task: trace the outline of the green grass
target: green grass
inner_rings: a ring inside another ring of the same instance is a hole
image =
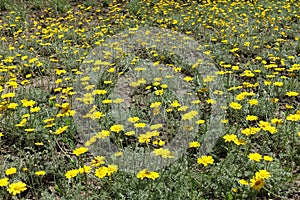
[[[0,199],[229,199],[299,199],[300,128],[300,115],[299,98],[300,88],[299,3],[293,0],[229,1],[185,1],[141,0],[125,1],[117,0],[95,1],[30,0],[26,1],[12,1],[0,0],[0,168]],[[26,187],[13,189],[14,183],[24,183]],[[146,167],[149,173],[141,173]]]

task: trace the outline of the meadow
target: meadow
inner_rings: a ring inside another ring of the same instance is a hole
[[[204,0],[200,1],[184,0],[101,0],[0,0],[0,199],[204,199],[300,199],[300,94],[300,2],[295,0]]]

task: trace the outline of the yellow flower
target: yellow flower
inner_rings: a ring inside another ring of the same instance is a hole
[[[78,148],[74,150],[73,151],[73,155],[74,153],[77,157],[78,156],[87,152],[88,150],[89,149],[85,147],[82,147]]]
[[[94,166],[98,166],[105,163],[105,157],[103,156],[97,156],[92,160],[92,164],[90,165]]]
[[[153,144],[157,145],[162,146],[166,143],[160,139],[158,140],[153,141]]]
[[[112,103],[112,100],[110,99],[105,99],[101,102],[104,104],[108,104]]]
[[[188,108],[188,106],[180,106],[178,109],[178,111],[186,111]]]
[[[123,155],[123,152],[119,151],[119,152],[114,153],[114,156],[118,157]]]
[[[135,132],[133,131],[129,131],[125,133],[126,136],[130,136],[135,135]]]
[[[107,94],[107,91],[106,90],[102,90],[96,89],[98,90],[94,90],[92,93],[92,95],[102,95]]]
[[[142,135],[139,135],[138,139],[139,143],[149,143],[152,136],[153,135],[144,134],[140,134]]]
[[[297,96],[299,95],[299,93],[294,91],[288,91],[290,92],[286,92],[286,95],[290,97]]]
[[[227,135],[223,136],[223,139],[226,141],[224,142],[229,142],[233,141],[238,140],[237,136],[234,134],[225,134]]]
[[[208,99],[207,98],[206,103],[211,104],[216,104],[216,101],[213,99]]]
[[[47,173],[44,171],[37,171],[34,173],[38,176],[43,176]]]
[[[236,102],[231,102],[230,105],[231,108],[239,110],[242,108],[242,105]]]
[[[246,128],[242,130],[241,129],[241,133],[247,136],[256,134],[259,130],[260,132],[260,128],[256,127],[248,127],[250,128]]]
[[[107,168],[107,175],[110,176],[112,176],[110,175],[118,170],[118,166],[116,165],[108,165]]]
[[[225,124],[229,122],[229,120],[228,119],[224,119],[220,121]]]
[[[269,156],[265,156],[262,158],[266,161],[273,161],[273,158]]]
[[[268,122],[264,121],[261,120],[261,122],[260,120],[258,126],[265,131],[267,131],[268,127],[272,125]]]
[[[250,187],[254,189],[255,190],[259,190],[263,187],[264,183],[264,181],[261,177],[257,176],[255,176],[251,179],[250,180]]]
[[[90,173],[91,169],[91,168],[92,167],[88,166],[85,165],[77,170],[79,170],[79,173],[82,173],[80,174],[85,173]]]
[[[201,157],[197,159],[197,163],[199,164],[203,164],[205,167],[209,164],[213,164],[214,162],[214,160],[212,156],[201,156]]]
[[[157,156],[161,156],[163,158],[174,158],[174,157],[171,151],[167,149],[159,148],[160,149],[156,149],[152,152]]]
[[[161,104],[161,102],[153,102],[152,104],[151,102],[150,108],[158,108]]]
[[[286,119],[286,120],[291,121],[299,121],[300,119],[300,114],[291,114],[287,116]]]
[[[3,99],[15,97],[15,93],[7,93],[5,94],[4,94],[0,97]],[[21,101],[22,101],[22,100],[21,99]]]
[[[7,190],[9,193],[15,196],[15,195],[19,194],[27,189],[26,186],[26,184],[20,181],[15,183],[10,184]]]
[[[197,124],[204,124],[205,122],[205,120],[199,119],[201,120],[197,120],[196,123]]]
[[[200,143],[195,141],[189,143],[189,148],[195,148],[200,147]]]
[[[134,126],[136,128],[142,128],[146,127],[147,124],[145,123],[135,123]]]
[[[249,105],[253,106],[254,105],[258,105],[258,100],[256,99],[250,99],[248,102]]]
[[[242,179],[238,182],[242,185],[248,185],[249,184],[247,180]]]
[[[182,119],[183,120],[190,120],[199,114],[198,113],[198,112],[193,110],[187,113],[183,114]]]
[[[154,180],[159,177],[159,173],[153,171],[149,171],[146,169],[141,170],[137,175],[137,179],[138,178],[142,180],[145,178],[148,178]]]
[[[99,132],[94,136],[97,138],[105,139],[106,137],[110,136],[110,132],[106,130],[103,130]]]
[[[182,105],[177,101],[179,100],[174,100],[171,104],[172,107],[180,107]]]
[[[30,107],[34,106],[36,102],[32,100],[27,101],[29,100],[25,99],[22,99],[24,100],[21,100],[22,105],[25,107]]]
[[[266,170],[259,170],[259,171],[255,173],[255,176],[259,177],[263,179],[267,179],[271,176],[269,172]]]
[[[118,133],[124,130],[124,126],[119,124],[116,124],[110,127],[111,132],[112,131]]]
[[[134,123],[138,121],[139,119],[139,117],[129,117],[127,120],[130,122]]]
[[[30,107],[30,112],[35,113],[33,112],[38,112],[40,109],[40,107],[32,107],[31,109]]]
[[[106,176],[108,172],[108,168],[104,166],[103,167],[97,168],[95,171],[95,176],[96,176],[101,179],[105,177]]]
[[[29,128],[27,129],[23,129],[27,132],[32,132],[36,130],[33,128]]]
[[[184,79],[184,81],[189,82],[193,80],[193,78],[189,76],[186,76]]]
[[[283,86],[284,83],[282,82],[274,82],[273,85],[276,86],[280,87]]]
[[[70,170],[65,173],[65,177],[68,179],[70,179],[74,177],[76,177],[79,172],[79,170],[77,169],[73,169],[71,170]]]
[[[18,105],[17,103],[10,103],[7,108],[12,109],[16,109]]]
[[[283,124],[283,120],[281,119],[275,118],[274,117],[271,121],[272,124],[276,124],[281,125]]]
[[[261,162],[260,161],[262,158],[262,156],[258,153],[250,153],[248,156],[249,159],[257,162]]]
[[[9,178],[3,178],[1,179],[0,180],[0,187],[1,187],[5,186],[9,184]]]
[[[6,169],[5,172],[6,175],[11,175],[16,173],[17,171],[17,169],[13,167],[12,168]]]
[[[155,130],[163,127],[163,125],[161,124],[154,124],[150,126],[151,131],[152,130]]]
[[[54,134],[57,134],[58,135],[66,131],[68,127],[69,126],[63,126],[65,127],[61,127],[56,130]]]
[[[118,104],[122,103],[123,101],[124,103],[124,99],[120,98],[117,98],[113,100],[113,103]]]
[[[246,118],[247,121],[254,121],[258,119],[258,117],[253,115],[247,115]]]

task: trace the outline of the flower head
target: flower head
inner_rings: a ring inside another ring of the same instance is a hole
[[[214,162],[214,160],[212,156],[201,156],[201,157],[197,159],[197,163],[200,164],[204,164],[202,165],[207,166],[209,164],[213,164]]]
[[[9,193],[15,196],[15,195],[19,194],[27,189],[26,186],[26,184],[20,181],[15,183],[10,184],[7,190]]]
[[[264,183],[264,180],[259,176],[255,176],[251,179],[250,180],[250,187],[255,190],[259,190],[263,187]]]
[[[261,162],[260,161],[262,158],[262,156],[258,153],[250,153],[248,156],[249,159],[257,162]]]
[[[1,179],[0,180],[0,187],[1,187],[5,186],[9,184],[9,178],[3,178]]]
[[[154,180],[159,177],[159,173],[153,171],[149,171],[146,169],[141,170],[137,175],[137,179],[138,178],[142,180],[145,178],[151,179]]]
[[[89,149],[85,147],[81,147],[76,149],[73,151],[73,155],[74,153],[77,157],[78,156],[82,154],[87,152],[88,150]]]

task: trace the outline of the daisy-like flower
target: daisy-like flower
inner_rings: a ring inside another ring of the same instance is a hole
[[[248,102],[249,105],[253,106],[254,105],[258,105],[258,100],[256,99],[250,99]]]
[[[6,175],[11,175],[16,173],[17,171],[17,169],[13,167],[12,168],[6,169],[5,172]]]
[[[105,177],[106,176],[108,172],[108,168],[104,166],[103,167],[97,168],[95,171],[95,176],[96,176],[101,179]]]
[[[70,179],[77,176],[77,175],[80,171],[77,169],[74,169],[70,170],[65,173],[65,177],[68,179]]]
[[[108,165],[107,168],[107,175],[110,176],[115,172],[118,170],[118,166],[116,165]]]
[[[65,127],[61,127],[56,130],[54,134],[58,135],[64,132],[68,129],[68,126],[63,126]]]
[[[242,107],[242,105],[236,102],[231,102],[229,106],[234,109],[236,110],[240,110]]]
[[[183,114],[182,119],[183,120],[190,120],[199,114],[198,113],[198,112],[193,110],[187,113]]]
[[[150,108],[158,108],[161,104],[161,102],[153,102],[152,104],[151,102]]]
[[[223,139],[226,141],[224,142],[229,142],[233,141],[238,140],[237,135],[233,134],[227,134],[223,136]]]
[[[251,179],[250,180],[250,187],[255,190],[260,190],[264,185],[264,180],[259,176],[255,176]]]
[[[27,190],[26,184],[20,181],[19,182],[13,183],[9,185],[7,191],[14,196],[21,193],[22,192],[26,190]]]
[[[157,156],[161,156],[163,158],[174,158],[174,156],[171,151],[167,149],[159,148],[160,149],[156,149],[152,152]]]
[[[119,124],[116,124],[112,126],[111,125],[110,129],[113,133],[114,132],[118,133],[124,130],[124,126]]]
[[[300,115],[298,114],[291,114],[287,116],[286,119],[286,120],[291,121],[299,121],[300,119]]]
[[[189,148],[195,148],[200,147],[200,143],[195,141],[189,143]]]
[[[258,117],[253,115],[247,115],[246,118],[247,121],[253,121],[258,120]]]
[[[153,171],[149,171],[146,169],[141,170],[137,175],[137,179],[138,178],[142,180],[145,178],[151,179],[154,180],[159,177],[159,173]]]
[[[127,120],[130,122],[134,123],[138,121],[139,121],[139,117],[129,117]]]
[[[248,156],[249,160],[256,161],[257,162],[261,162],[259,161],[263,158],[262,157],[259,153],[250,153]]]
[[[257,176],[263,179],[267,179],[272,176],[270,174],[267,170],[260,170],[254,174],[256,175],[254,176]]]
[[[4,178],[0,179],[0,187],[3,187],[9,184],[9,178]]]
[[[288,91],[290,92],[286,92],[286,95],[290,97],[298,96],[300,94],[298,92],[292,91]]]
[[[78,156],[87,152],[88,150],[88,148],[86,147],[82,147],[78,148],[74,150],[73,151],[73,155],[74,153],[77,157]]]
[[[273,158],[269,156],[265,156],[262,158],[266,161],[270,161],[268,162],[273,161]]]
[[[197,163],[199,164],[203,164],[205,167],[209,164],[213,164],[214,162],[214,160],[212,156],[201,156],[201,157],[197,159]]]
[[[21,100],[22,105],[25,107],[30,107],[34,106],[36,102],[32,100],[22,99],[24,100]]]
[[[47,173],[44,171],[37,171],[34,173],[38,176],[43,176]]]
[[[147,124],[142,122],[140,123],[135,123],[134,126],[136,128],[143,128],[147,126]]]
[[[92,164],[90,165],[95,166],[100,166],[100,165],[105,163],[105,157],[103,156],[98,156],[94,157],[94,159],[92,160]]]
[[[246,180],[242,179],[238,182],[242,185],[248,185],[250,183]]]
[[[84,166],[78,169],[79,171],[79,173],[84,174],[82,173],[87,173],[87,174],[91,172],[91,166],[84,165]]]

